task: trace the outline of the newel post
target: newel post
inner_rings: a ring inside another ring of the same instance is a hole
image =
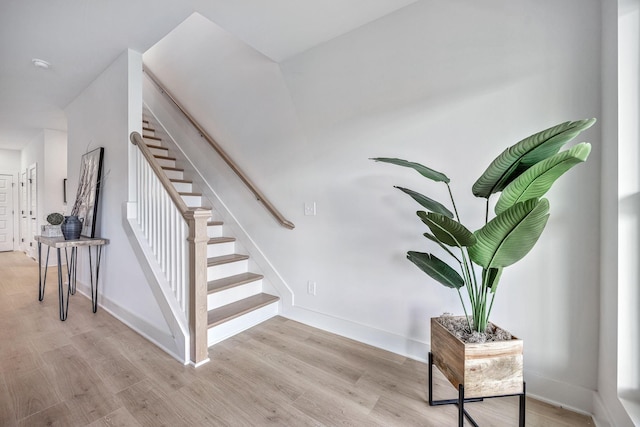
[[[207,319],[207,243],[209,239],[207,233],[207,223],[211,216],[211,210],[197,208],[188,210],[184,215],[189,228],[188,242],[189,248],[189,311],[190,351],[191,364],[195,366],[208,362]]]

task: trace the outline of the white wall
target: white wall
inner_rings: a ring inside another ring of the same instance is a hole
[[[446,200],[442,187],[431,186],[411,171],[366,162],[369,156],[401,157],[425,163],[451,176],[462,219],[475,228],[482,224],[482,203],[470,197],[470,186],[501,149],[532,133],[565,120],[600,116],[599,81],[600,27],[598,2],[563,1],[554,3],[493,1],[487,3],[432,1],[420,3],[284,63],[282,67],[300,117],[307,130],[317,172],[310,183],[321,190],[315,196],[337,240],[342,242],[337,249],[328,240],[323,248],[315,247],[316,257],[329,266],[339,259],[351,260],[351,267],[341,271],[326,270],[327,277],[319,279],[328,295],[344,294],[337,304],[316,298],[308,303],[318,311],[330,310],[340,317],[358,314],[365,323],[419,340],[428,340],[426,319],[443,311],[460,312],[455,295],[435,284],[402,258],[406,249],[422,250],[429,246],[419,237],[424,228],[415,217],[416,203],[390,187],[396,184],[430,193],[439,187],[437,199]],[[525,340],[525,367],[530,392],[588,411],[596,385],[598,305],[598,234],[590,230],[598,230],[600,140],[597,128],[580,137],[595,143],[590,164],[564,177],[550,194],[552,215],[542,239],[525,261],[505,271],[492,319]],[[381,310],[387,301],[394,302],[391,308]]]
[[[67,173],[67,133],[54,130],[44,129],[44,180],[45,190],[43,195],[44,211],[43,223],[46,223],[46,215],[53,212],[65,213],[66,208],[66,203],[64,203],[63,190],[63,181],[66,177]]]
[[[278,226],[246,191],[240,198],[232,177],[212,185],[295,293],[295,307],[287,315],[404,354],[425,358],[429,340],[428,319],[445,311],[460,312],[456,295],[429,280],[405,259],[406,250],[427,248],[414,202],[391,187],[395,184],[434,194],[438,199],[446,199],[444,190],[430,185],[413,172],[368,161],[373,156],[403,157],[427,164],[450,175],[462,217],[472,229],[481,225],[483,203],[471,197],[469,187],[501,149],[532,133],[566,120],[600,117],[600,1],[566,0],[554,2],[492,0],[487,2],[424,0],[279,64],[283,75],[274,72],[274,63],[242,47],[233,38],[217,29],[182,29],[145,54],[145,62],[254,179],[297,228],[290,232]],[[525,340],[525,367],[529,390],[541,397],[589,412],[597,382],[599,306],[599,226],[601,145],[599,124],[580,137],[595,144],[590,161],[563,177],[550,193],[552,217],[540,242],[526,260],[505,272],[492,319]],[[304,202],[317,202],[317,216],[303,216]],[[317,282],[317,296],[306,294],[308,280]],[[208,160],[218,167],[213,153]],[[190,44],[180,45],[187,34]]]
[[[126,323],[162,346],[172,345],[173,341],[169,335],[168,328],[151,292],[144,274],[137,260],[124,229],[125,214],[124,210],[128,194],[128,165],[129,133],[134,130],[140,132],[142,112],[141,55],[131,50],[122,53],[114,63],[107,69],[66,108],[68,123],[68,191],[72,198],[77,188],[81,154],[101,146],[104,147],[103,179],[101,184],[96,231],[96,235],[108,239],[109,243],[104,250],[100,274],[99,297],[100,309],[107,309]],[[88,259],[84,252],[77,273],[85,293],[89,283],[88,272]],[[130,115],[138,116],[138,123],[130,123]]]
[[[12,150],[0,149],[0,171],[2,171],[11,174],[16,174],[19,172],[20,164],[20,160],[21,152],[18,150]]]

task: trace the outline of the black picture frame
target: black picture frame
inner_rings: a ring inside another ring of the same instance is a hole
[[[91,238],[95,237],[95,233],[102,171],[104,151],[104,147],[99,147],[94,150],[82,155],[78,188],[76,199],[73,210],[82,221],[83,225],[82,227],[81,236]]]
[[[65,177],[63,180],[63,203],[66,204],[67,202],[67,180]]]

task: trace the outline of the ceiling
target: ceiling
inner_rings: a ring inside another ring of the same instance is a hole
[[[199,12],[236,37],[276,62],[281,61],[395,11],[418,0],[121,0],[0,0],[0,149],[22,149],[45,129],[66,130],[64,108],[127,48],[143,53],[194,12]],[[32,58],[39,58],[52,64],[48,70],[34,67]]]

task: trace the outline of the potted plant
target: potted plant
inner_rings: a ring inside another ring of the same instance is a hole
[[[49,225],[42,225],[41,230],[41,234],[46,237],[58,237],[62,236],[61,225],[65,217],[60,213],[54,212],[47,215],[46,220]]]
[[[486,207],[483,213],[485,225],[473,232],[461,223],[447,175],[420,164],[396,158],[374,158],[373,160],[411,168],[430,180],[447,185],[450,198],[450,207],[408,188],[396,187],[419,203],[424,209],[416,213],[429,230],[424,236],[443,251],[451,263],[445,262],[431,253],[409,251],[406,257],[421,270],[441,284],[457,291],[464,311],[463,321],[469,333],[481,334],[495,327],[489,320],[499,282],[503,269],[521,260],[534,246],[546,225],[549,215],[549,201],[542,197],[559,177],[576,165],[586,161],[592,147],[587,143],[580,143],[563,152],[559,150],[584,130],[592,126],[596,119],[565,122],[530,136],[507,148],[494,160],[472,186],[473,195],[486,199]],[[515,338],[486,346],[465,343],[446,330],[438,319],[431,319],[431,351],[434,363],[457,389],[463,383],[467,397],[480,396],[484,397],[514,393],[523,393],[522,372],[522,341]],[[490,197],[497,193],[501,193],[495,205],[493,218],[489,217]],[[461,291],[466,290],[466,303]]]

